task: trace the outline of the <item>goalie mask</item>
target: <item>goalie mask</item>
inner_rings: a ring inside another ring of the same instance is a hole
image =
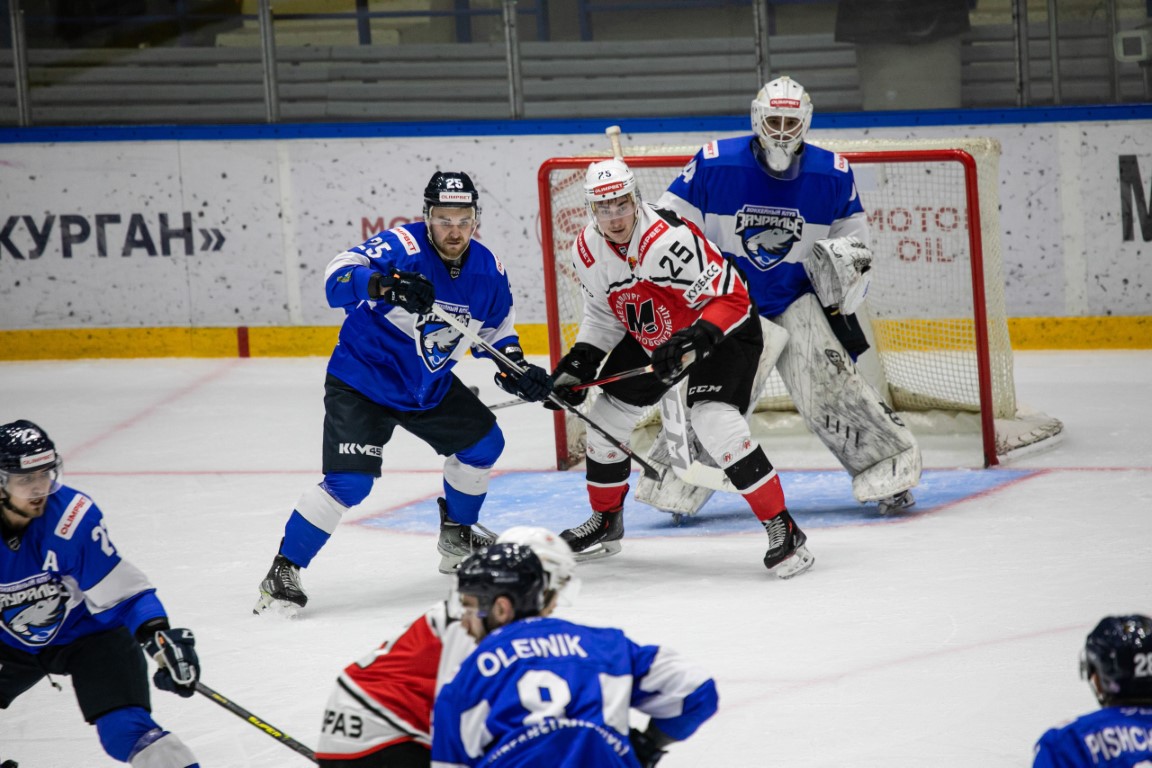
[[[782,178],[791,178],[795,175],[789,172],[797,155],[802,149],[805,136],[810,126],[813,112],[813,105],[804,87],[786,75],[765,84],[751,103],[751,117],[752,127],[764,152],[769,171],[772,175]]]
[[[641,198],[634,173],[621,159],[612,159],[592,163],[587,170],[584,187],[586,205],[596,231],[607,238],[620,243],[628,241],[638,218]],[[620,223],[620,219],[627,219],[627,227]]]
[[[21,499],[43,499],[61,488],[62,460],[57,453],[53,442],[41,428],[28,420],[19,420],[0,426],[0,489],[5,495]]]

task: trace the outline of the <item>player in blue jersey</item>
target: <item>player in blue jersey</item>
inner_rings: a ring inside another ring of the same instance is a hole
[[[1035,749],[1034,768],[1145,768],[1152,765],[1152,618],[1142,615],[1104,617],[1088,636],[1081,657],[1081,676],[1087,680],[1101,706],[1098,711],[1082,716],[1062,727],[1050,729],[1040,738]]]
[[[699,151],[658,201],[702,228],[704,235],[737,261],[747,279],[749,291],[761,315],[784,327],[791,334],[776,366],[808,428],[820,438],[853,477],[853,492],[860,502],[878,501],[881,512],[892,512],[914,504],[910,489],[920,481],[921,457],[915,438],[854,365],[869,344],[854,313],[862,302],[872,275],[867,219],[859,198],[851,166],[842,156],[804,142],[814,109],[804,87],[785,76],[766,83],[751,104],[753,135],[713,141]]]
[[[463,562],[458,570],[458,588],[464,612],[461,621],[479,643],[452,681],[442,688],[434,706],[432,745],[433,768],[484,766],[488,768],[525,768],[529,766],[627,768],[654,766],[670,743],[690,737],[717,710],[717,691],[709,675],[665,647],[637,645],[617,629],[591,627],[539,615],[544,602],[544,572],[539,559],[528,547],[502,542],[481,550]],[[629,708],[635,708],[651,717],[644,732],[629,728]]]
[[[444,496],[440,500],[440,572],[451,573],[463,558],[492,539],[472,530],[487,492],[490,471],[504,447],[504,437],[491,411],[455,375],[452,369],[468,350],[458,331],[437,317],[432,308],[449,313],[523,368],[523,373],[500,368],[495,379],[503,388],[528,401],[544,400],[550,393],[551,378],[543,368],[525,363],[514,323],[513,297],[503,263],[486,247],[472,239],[479,225],[479,192],[468,175],[460,172],[435,172],[424,190],[424,221],[395,227],[339,254],[327,265],[325,286],[329,304],[347,312],[326,373],[323,442],[323,482],[304,491],[287,521],[279,550],[261,587],[254,613],[273,611],[291,616],[308,601],[299,576],[331,536],[346,510],[365,500],[382,468],[382,451],[398,425],[421,439],[446,458],[443,475]],[[482,349],[473,348],[473,355],[489,357]]]
[[[105,753],[136,768],[185,768],[199,763],[177,736],[165,730],[151,718],[147,668],[142,648],[159,663],[153,679],[157,687],[186,697],[194,695],[200,667],[191,630],[171,628],[164,608],[144,573],[122,558],[112,542],[102,513],[90,497],[61,483],[62,462],[50,437],[31,421],[17,420],[0,427],[0,709],[6,709],[18,696],[49,675],[69,675],[84,719],[95,726]]]

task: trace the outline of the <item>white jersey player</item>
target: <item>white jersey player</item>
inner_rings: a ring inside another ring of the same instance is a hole
[[[573,266],[586,296],[583,318],[574,345],[553,371],[557,396],[575,405],[583,400],[584,391],[571,388],[594,379],[601,364],[603,377],[651,363],[654,372],[606,383],[588,416],[621,443],[627,440],[640,417],[676,383],[687,376],[686,401],[698,440],[765,527],[770,540],[763,564],[783,579],[806,570],[813,562],[805,537],[788,512],[778,476],[761,447],[751,437],[745,416],[764,344],[761,323],[739,270],[693,225],[672,212],[641,202],[634,174],[621,159],[594,162],[587,171],[584,191],[592,219],[573,244]],[[623,532],[623,503],[629,487],[630,457],[594,430],[587,438],[586,476],[592,515],[588,521],[561,534],[583,557],[606,556],[619,551]]]
[[[431,718],[434,699],[442,687],[453,678],[461,663],[474,649],[477,643],[460,622],[459,597],[453,592],[446,600],[436,604],[398,636],[343,670],[326,704],[316,756],[321,768],[424,768],[430,764]],[[543,564],[545,575],[545,605],[541,615],[550,615],[563,593],[570,601],[578,588],[573,553],[558,535],[540,527],[514,526],[498,536],[497,542],[522,544],[532,549]]]
[[[863,300],[871,276],[867,221],[848,162],[841,156],[804,142],[812,115],[812,102],[802,86],[785,76],[767,83],[753,101],[751,111],[754,134],[711,142],[700,150],[660,199],[660,203],[701,228],[703,233],[741,266],[761,315],[784,327],[790,335],[776,366],[809,429],[821,439],[853,477],[853,491],[859,502],[879,501],[882,513],[912,505],[911,489],[920,481],[921,457],[915,438],[855,367],[855,359],[869,347],[854,313]]]

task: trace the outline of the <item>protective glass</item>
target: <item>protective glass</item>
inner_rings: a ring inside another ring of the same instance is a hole
[[[469,230],[475,226],[477,219],[474,217],[451,218],[447,217],[438,216],[428,219],[432,225],[439,228],[448,229],[459,228],[465,230]]]
[[[62,485],[62,462],[58,459],[55,467],[28,473],[0,473],[0,483],[11,497],[18,499],[34,500],[46,497],[58,491]]]
[[[636,211],[636,205],[632,196],[609,200],[593,201],[592,206],[593,212],[597,219],[605,221],[623,217],[629,217],[634,215]]]

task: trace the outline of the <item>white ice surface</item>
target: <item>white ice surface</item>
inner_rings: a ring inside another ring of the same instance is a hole
[[[1022,401],[1064,420],[1067,434],[1059,448],[1012,463],[1013,468],[1044,469],[1036,476],[902,522],[812,529],[809,542],[817,560],[813,571],[787,583],[770,577],[762,567],[763,534],[627,539],[619,556],[581,566],[584,589],[563,615],[578,621],[624,627],[636,641],[668,644],[712,670],[721,695],[721,711],[691,739],[673,746],[661,766],[768,766],[989,768],[1030,765],[1032,743],[1044,729],[1095,707],[1076,671],[1084,634],[1106,613],[1152,612],[1152,352],[1018,353],[1016,382]],[[343,524],[304,576],[312,602],[296,622],[250,614],[259,583],[275,551],[286,519],[301,491],[318,480],[324,359],[90,361],[0,363],[0,422],[29,417],[48,430],[66,458],[67,482],[93,496],[107,516],[115,545],[150,576],[176,625],[194,628],[206,683],[292,736],[314,747],[324,701],[337,671],[397,631],[445,593],[449,580],[436,572],[435,537]],[[0,713],[0,757],[18,760],[22,768],[74,768],[113,765],[80,715],[68,682],[61,693],[43,682]],[[204,766],[307,766],[307,761],[202,696],[186,700],[153,690],[155,717],[187,742]],[[386,473],[351,520],[436,495],[441,459],[423,444],[400,431],[385,449]],[[550,412],[527,404],[497,412],[509,443],[498,470],[549,470],[553,448]],[[769,450],[778,467],[834,467],[831,457],[815,444],[782,444]],[[508,399],[491,382],[491,364],[469,360],[458,370],[490,403]],[[558,529],[584,521],[586,509],[540,509],[538,523]]]

